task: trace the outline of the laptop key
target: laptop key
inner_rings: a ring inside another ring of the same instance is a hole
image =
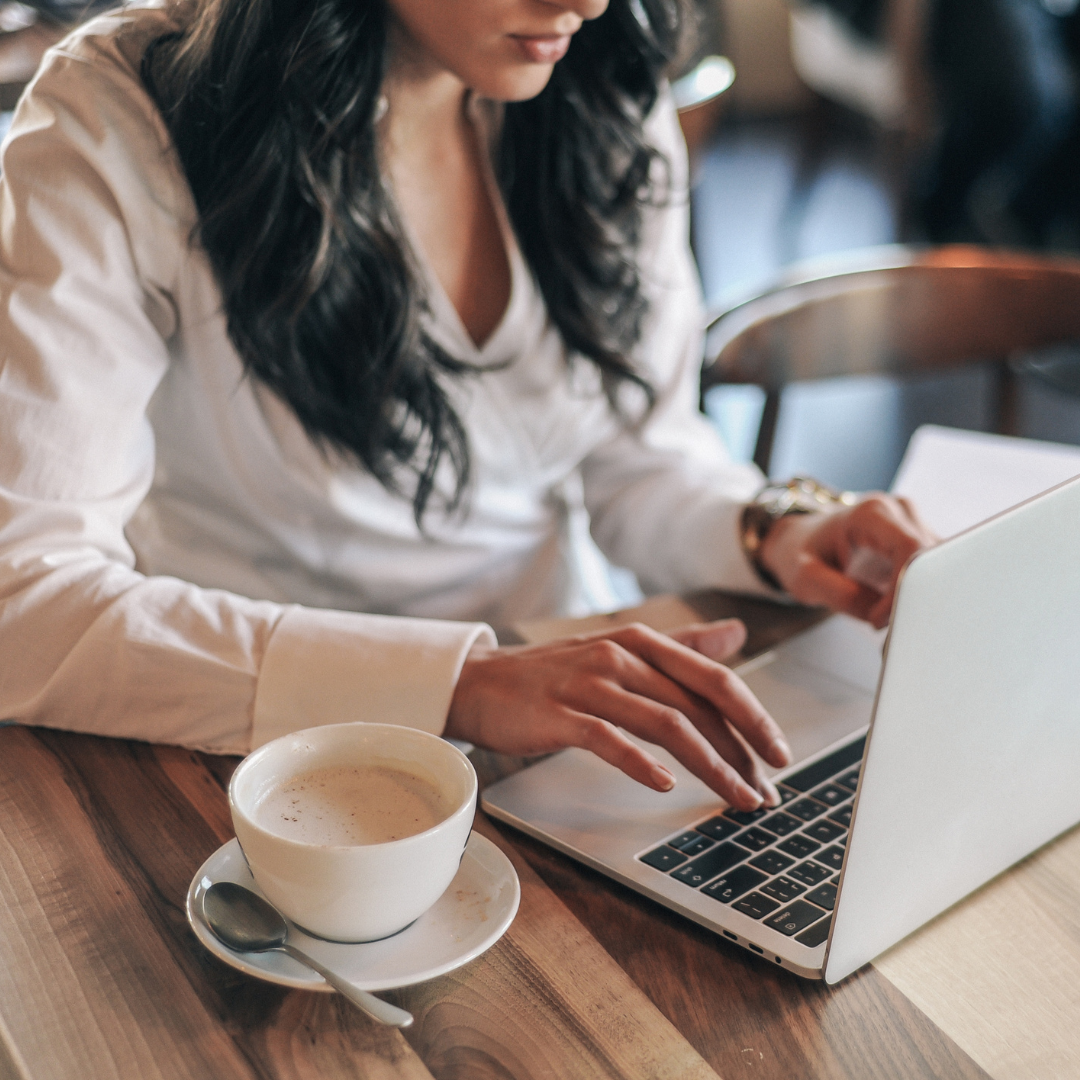
[[[846,829],[850,826],[853,810],[852,804],[848,805],[840,809],[829,815],[829,819],[841,825]]]
[[[685,854],[692,857],[697,855],[707,850],[713,846],[715,841],[706,836],[698,834],[696,838],[681,846],[680,850]]]
[[[766,920],[763,924],[788,936],[792,936],[822,918],[825,913],[821,909],[802,900],[797,900],[792,903]]]
[[[792,868],[787,872],[789,876],[808,886],[814,886],[828,878],[832,871],[816,863],[807,861]]]
[[[739,825],[721,816],[717,816],[696,826],[696,830],[692,830],[710,837],[715,840],[724,840],[739,831]]]
[[[830,911],[834,908],[837,890],[837,885],[833,882],[827,882],[811,892],[807,894],[806,899]]]
[[[821,945],[827,938],[831,927],[832,915],[816,923],[796,936],[795,940],[811,948]]]
[[[833,778],[835,774],[861,762],[866,740],[865,736],[792,775],[784,778],[782,782],[800,792],[807,792]]]
[[[749,860],[750,865],[764,871],[768,875],[774,875],[782,872],[792,865],[795,860],[780,853],[773,849],[755,857]]]
[[[729,903],[735,900],[767,879],[768,875],[745,865],[736,868],[720,877],[702,890],[704,894],[724,903]]]
[[[724,816],[739,824],[741,826],[749,825],[759,820],[769,812],[767,809],[761,809],[754,811],[741,811],[730,808],[724,812]]]
[[[785,804],[799,797],[799,792],[793,789],[787,787],[782,784],[778,784],[777,789],[781,797],[781,805]]]
[[[808,838],[806,833],[793,835],[777,845],[777,849],[796,858],[805,858],[821,848],[821,844],[812,839]]]
[[[744,860],[749,854],[746,850],[733,843],[726,842],[718,845],[706,853],[680,867],[671,876],[695,888],[699,887],[731,867]]]
[[[700,838],[700,835],[694,830],[689,830],[667,841],[668,845],[680,850],[687,845]]]
[[[754,851],[760,851],[772,845],[775,841],[776,837],[755,826],[742,833],[736,838],[738,843]]]
[[[761,828],[765,829],[781,837],[798,830],[804,824],[799,820],[783,812],[776,812],[760,823]]]
[[[841,870],[844,854],[844,848],[837,846],[833,846],[822,852],[818,853],[814,856],[815,861],[819,862],[833,870]]]
[[[755,919],[763,918],[780,907],[779,903],[757,892],[753,892],[732,904],[733,909],[741,912]]]
[[[826,812],[828,807],[811,798],[804,798],[787,806],[784,811],[799,818],[804,822],[808,822]]]
[[[847,790],[834,783],[818,789],[812,793],[813,798],[833,808],[839,805],[851,797],[851,793]]]
[[[761,892],[783,903],[787,903],[796,897],[806,892],[806,887],[786,877],[781,876],[774,879],[761,887]]]
[[[803,834],[823,843],[830,843],[843,836],[846,829],[834,822],[826,820],[816,822],[805,830]]]
[[[857,788],[860,772],[860,768],[856,768],[836,778],[834,782],[847,788],[853,793]]]
[[[687,856],[672,848],[665,845],[640,856],[640,860],[648,865],[665,872],[674,868],[687,861]]]

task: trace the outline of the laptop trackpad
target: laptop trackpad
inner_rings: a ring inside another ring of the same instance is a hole
[[[873,689],[868,690],[807,665],[789,654],[781,653],[771,662],[745,675],[745,681],[783,730],[791,748],[793,762],[798,762],[827,747],[869,723],[873,701]]]

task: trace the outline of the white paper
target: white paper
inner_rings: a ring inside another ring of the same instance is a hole
[[[914,432],[893,484],[892,493],[911,497],[924,521],[942,538],[953,535],[1073,477],[1080,474],[1080,447],[925,425]]]

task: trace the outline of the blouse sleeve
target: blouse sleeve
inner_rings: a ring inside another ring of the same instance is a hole
[[[484,625],[388,617],[275,604],[138,572],[124,530],[152,483],[156,456],[147,407],[170,362],[169,342],[177,321],[169,295],[170,259],[187,241],[176,237],[177,171],[161,121],[130,69],[94,60],[85,47],[60,46],[21,103],[3,152],[0,194],[0,657],[0,719],[240,753],[293,729],[346,720],[390,721],[441,733],[461,663],[476,639],[494,640]]]
[[[705,318],[700,286],[689,245],[689,205],[686,151],[670,94],[663,94],[647,123],[647,135],[666,160],[669,171],[668,193],[661,206],[647,211],[640,264],[644,293],[651,305],[635,359],[657,393],[655,406],[641,425],[620,432],[594,450],[581,467],[593,538],[611,561],[634,570],[648,591],[679,591],[715,586],[751,593],[768,592],[743,555],[738,532],[742,507],[764,483],[757,467],[733,463],[722,441],[698,407]]]

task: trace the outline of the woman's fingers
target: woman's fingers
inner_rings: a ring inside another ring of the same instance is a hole
[[[746,642],[747,634],[745,625],[741,620],[733,618],[706,623],[691,624],[668,632],[668,636],[716,662],[724,662],[736,654]]]
[[[761,557],[793,597],[805,603],[822,605],[868,620],[880,628],[887,622],[901,572],[911,556],[937,540],[920,520],[913,506],[905,500],[873,493],[852,507],[831,512],[782,518],[770,529]]]
[[[671,787],[675,777],[625,732],[659,745],[734,806],[749,810],[777,799],[753,752],[778,769],[790,762],[790,751],[779,728],[740,678],[721,663],[745,644],[746,630],[736,619],[682,627],[668,636],[638,624],[535,647],[473,651],[464,663],[451,703],[446,733],[507,753],[531,754],[575,745],[593,752],[638,781],[660,791]],[[872,495],[856,506],[833,513],[781,519],[770,529],[761,557],[793,596],[808,603],[823,604],[883,626],[887,621],[898,576],[909,556],[935,540],[906,501]],[[844,573],[850,567],[864,583]]]
[[[749,746],[778,768],[788,762],[790,754],[778,728],[738,677],[707,656],[646,627],[632,626],[604,634],[585,636],[535,647],[472,650],[462,669],[448,714],[446,733],[508,754],[534,754],[574,745],[588,749],[650,787],[666,791],[674,782],[673,775],[618,728],[663,747],[733,805],[746,810],[777,801],[775,793]],[[741,627],[705,627],[696,629],[708,649],[726,648],[744,635]]]
[[[924,545],[933,545],[940,542],[941,537],[924,522],[915,504],[905,496],[891,496],[902,508],[909,522],[922,539]]]
[[[857,553],[870,552],[887,568],[880,582],[857,598],[852,612],[879,628],[887,624],[902,570],[913,555],[936,542],[936,537],[920,521],[914,507],[907,500],[875,495],[867,498],[837,523],[843,534],[841,544]]]
[[[879,496],[872,496],[860,503],[842,520],[845,527],[845,542],[852,548],[866,547],[891,560],[895,576],[909,558],[924,545],[924,541],[907,511],[892,500]]]
[[[672,681],[708,703],[727,719],[765,761],[778,768],[789,763],[790,750],[779,728],[743,681],[732,671],[668,637],[639,624],[635,624],[610,632],[609,639],[664,674]]]
[[[822,606],[871,622],[880,628],[884,623],[877,621],[884,600],[884,619],[887,623],[891,606],[892,588],[886,594],[854,580],[817,557],[807,554],[800,562],[798,573],[792,585],[792,591],[803,603]]]
[[[686,768],[724,798],[741,809],[756,809],[764,801],[771,805],[779,803],[778,793],[762,771],[746,744],[707,703],[695,700],[673,684],[658,685],[654,683],[645,694],[640,686],[628,688],[611,684],[598,694],[598,713],[605,716],[618,716],[620,725],[632,734],[662,746]],[[667,683],[663,676],[654,672],[656,683]]]
[[[569,728],[565,740],[565,746],[575,746],[587,750],[616,767],[638,782],[659,791],[669,791],[675,784],[675,776],[650,754],[632,741],[614,724],[599,717],[579,712],[568,712],[565,718]]]

